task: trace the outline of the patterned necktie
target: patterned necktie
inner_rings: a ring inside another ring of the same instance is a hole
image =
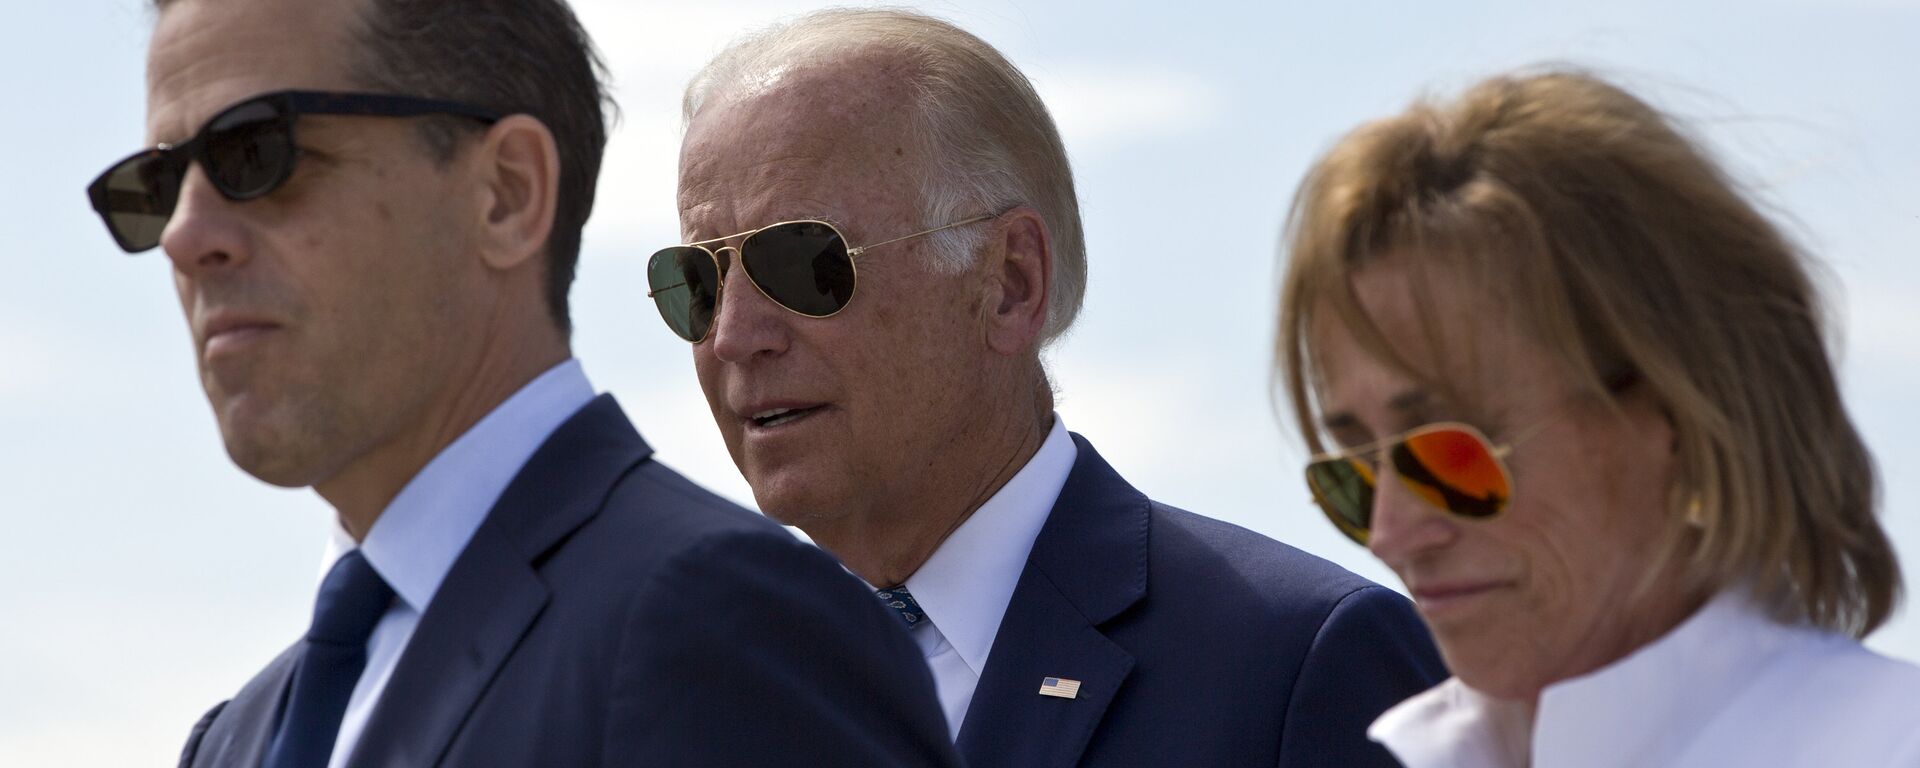
[[[348,701],[365,665],[367,638],[389,606],[395,594],[357,549],[341,557],[325,578],[316,599],[314,616],[292,679],[281,722],[264,761],[263,768],[324,768],[328,763]]]
[[[926,617],[920,606],[904,585],[876,590],[876,595],[882,602],[897,613],[910,629],[918,626]]]

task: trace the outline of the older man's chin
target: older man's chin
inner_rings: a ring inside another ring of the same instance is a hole
[[[757,507],[768,517],[784,525],[809,529],[844,515],[849,507],[846,503],[833,501],[836,494],[823,486],[838,479],[815,471],[810,478],[805,470],[797,467],[785,467],[775,471],[748,471],[744,473],[753,492]]]

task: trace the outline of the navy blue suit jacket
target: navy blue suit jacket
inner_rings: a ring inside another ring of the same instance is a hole
[[[452,567],[404,651],[353,753],[351,766],[371,768],[430,766],[953,766],[956,762],[923,660],[897,620],[832,559],[766,519],[701,489],[658,463],[611,397],[602,395],[560,427],[519,472]],[[180,765],[257,767],[270,739],[300,646],[298,642],[195,728]]]
[[[1074,434],[1079,456],[1020,576],[957,740],[972,768],[1095,766],[1185,767],[1398,765],[1385,750],[1365,739],[1365,729],[1385,709],[1442,681],[1447,675],[1424,627],[1405,598],[1321,559],[1235,526],[1153,502],[1122,479],[1082,437]],[[1037,693],[1048,676],[1081,681],[1076,699]]]

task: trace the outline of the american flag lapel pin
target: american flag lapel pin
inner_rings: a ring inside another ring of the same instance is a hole
[[[1081,685],[1081,681],[1056,677],[1045,677],[1038,691],[1039,695],[1070,699],[1076,699]]]

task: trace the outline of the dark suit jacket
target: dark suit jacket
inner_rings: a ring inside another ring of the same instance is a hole
[[[1020,576],[957,740],[972,768],[1094,766],[1188,767],[1397,765],[1386,751],[1363,735],[1377,714],[1447,677],[1426,631],[1406,599],[1321,559],[1235,526],[1153,502],[1125,481],[1077,434],[1078,458]],[[1038,695],[1047,676],[1081,680],[1077,699]]]
[[[925,664],[898,620],[833,560],[766,519],[701,489],[658,463],[611,397],[602,395],[562,425],[521,469],[452,567],[404,651],[351,758],[356,767],[469,766],[950,766],[956,764]],[[258,766],[272,733],[300,646],[298,642],[195,728],[181,766]]]

